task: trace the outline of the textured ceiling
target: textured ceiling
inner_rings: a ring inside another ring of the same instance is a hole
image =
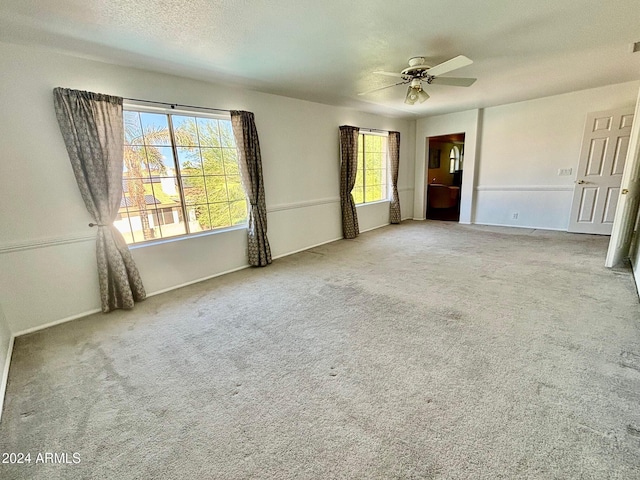
[[[0,41],[42,46],[77,55],[215,82],[238,84],[254,90],[396,116],[427,115],[489,106],[621,82],[640,79],[640,53],[631,53],[630,44],[640,40],[640,0],[593,1],[579,0],[513,0],[403,1],[373,0],[361,1],[327,0],[319,2],[283,0],[260,1],[240,0],[2,0],[0,7]],[[371,73],[376,70],[401,71],[411,56],[426,56],[432,65],[460,54],[470,57],[475,63],[445,75],[479,78],[470,88],[430,85],[425,88],[432,97],[421,105],[404,105],[405,85],[358,97],[358,92],[393,83],[395,79]]]

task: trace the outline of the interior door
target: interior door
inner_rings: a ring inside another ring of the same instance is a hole
[[[640,95],[639,92],[635,115],[636,120],[633,124],[627,157],[627,165],[622,179],[619,205],[614,220],[614,225],[605,264],[608,268],[615,266],[630,254],[630,248],[637,220],[640,201]],[[638,252],[637,249],[634,255],[635,262],[633,266],[636,283],[639,277]]]
[[[620,189],[630,138],[632,122],[634,116],[632,108],[625,108],[611,111],[590,113],[587,117],[580,156],[568,231],[572,232],[611,235]]]

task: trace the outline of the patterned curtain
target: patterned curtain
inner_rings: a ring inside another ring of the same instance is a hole
[[[250,205],[248,223],[248,261],[251,266],[265,266],[273,262],[267,235],[267,216],[259,141],[253,113],[244,111],[231,111],[231,118],[234,135],[238,149],[241,178],[244,190]]]
[[[98,226],[96,249],[102,309],[105,313],[118,308],[128,309],[133,308],[134,302],[143,300],[146,295],[139,273],[124,239],[113,223],[119,210],[123,191],[122,178],[123,172],[124,138],[122,98],[88,92],[57,88],[54,91],[54,104],[57,118],[79,188],[87,209],[95,221],[90,226]]]
[[[395,131],[389,132],[388,139],[388,144],[391,169],[392,191],[392,198],[390,202],[390,223],[395,224],[399,224],[401,221],[401,213],[399,197],[397,186],[399,166],[400,133]]]
[[[357,171],[357,155],[359,128],[351,126],[340,126],[340,142],[341,162],[340,185],[340,196],[342,215],[343,234],[345,239],[353,239],[359,235],[359,230],[356,207],[352,192],[355,183]]]

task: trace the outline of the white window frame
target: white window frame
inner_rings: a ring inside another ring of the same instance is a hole
[[[363,158],[363,177],[364,181],[363,186],[363,201],[360,203],[356,203],[356,206],[369,205],[385,202],[389,202],[390,190],[390,167],[388,141],[388,132],[382,131],[376,131],[364,129],[360,129],[358,133],[360,135],[378,136],[387,138],[387,142],[385,156],[385,166],[386,176],[385,180],[386,192],[386,197],[381,199],[370,201],[366,201],[366,177],[365,173],[366,169],[365,163],[366,159]]]
[[[169,115],[182,115],[231,121],[230,113],[220,113],[208,111],[203,111],[197,108],[181,108],[158,106],[129,100],[123,102],[123,111],[134,111],[144,113],[153,113]],[[212,229],[199,232],[189,232],[182,234],[139,241],[127,244],[128,248],[132,249],[159,244],[218,234],[231,231],[240,230],[246,230],[248,227],[248,223],[246,223]],[[180,173],[178,162],[174,152],[174,162],[177,178]],[[181,181],[179,185],[181,201],[183,206],[185,199]],[[185,223],[189,222],[182,209]],[[187,225],[184,230],[189,230]],[[173,141],[171,147],[174,148]]]

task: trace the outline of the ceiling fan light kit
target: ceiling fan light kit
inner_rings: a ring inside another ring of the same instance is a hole
[[[399,78],[403,81],[360,93],[358,95],[363,95],[395,86],[409,84],[404,103],[409,105],[413,105],[417,102],[422,103],[430,97],[422,88],[422,82],[451,86],[466,87],[470,86],[477,80],[473,78],[447,77],[440,77],[440,75],[471,64],[474,62],[462,54],[458,56],[434,66],[427,65],[425,57],[411,57],[408,62],[409,66],[398,73],[379,71],[373,73]]]
[[[407,92],[404,103],[409,105],[413,105],[417,102],[422,103],[428,99],[429,95],[422,89],[420,80],[416,78],[412,79],[412,80]]]

